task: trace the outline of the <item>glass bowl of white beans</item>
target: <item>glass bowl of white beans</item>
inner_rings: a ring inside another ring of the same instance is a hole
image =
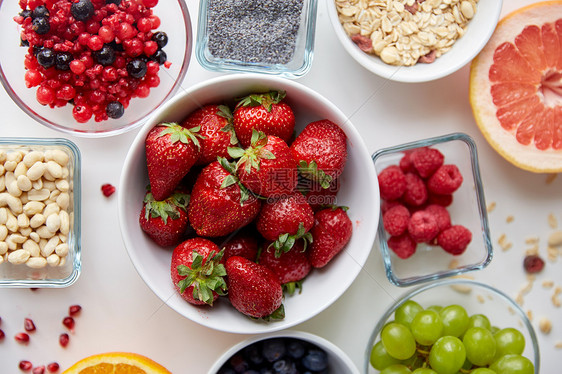
[[[68,287],[76,281],[81,271],[80,223],[80,212],[81,192],[80,188],[81,158],[79,150],[75,144],[66,139],[10,138],[0,138],[0,287],[29,288]]]

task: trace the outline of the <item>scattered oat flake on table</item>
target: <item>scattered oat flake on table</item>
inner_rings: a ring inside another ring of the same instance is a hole
[[[562,230],[557,230],[553,232],[552,232],[549,237],[548,240],[548,245],[551,247],[561,247],[562,245]]]
[[[532,310],[527,310],[528,311],[526,313],[528,318],[531,322],[533,319],[533,314]]]
[[[498,243],[502,249],[504,251],[505,251],[509,250],[512,246],[513,244],[507,240],[506,234],[504,232],[498,239]]]
[[[547,318],[546,317],[542,317],[539,322],[539,330],[545,334],[549,334],[550,333],[552,329],[552,325],[551,321]]]
[[[483,304],[485,302],[485,298],[481,295],[480,294],[476,296],[479,303]]]
[[[548,246],[547,249],[547,259],[551,262],[556,262],[557,259],[559,254],[559,249],[557,248],[552,247]]]
[[[458,268],[459,264],[459,261],[456,259],[452,259],[449,264],[448,267],[450,269],[454,269]]]
[[[537,244],[539,241],[539,237],[537,236],[526,237],[525,242],[527,244]]]
[[[488,204],[487,208],[487,212],[490,213],[496,208],[496,202],[490,202],[492,203]]]
[[[542,283],[542,287],[545,288],[552,288],[554,286],[554,282],[551,280],[544,280]]]
[[[514,220],[514,216],[512,215],[510,215],[506,217],[506,222],[509,223],[513,222]]]
[[[526,250],[526,253],[525,251],[526,256],[537,255],[538,255],[539,249],[539,248],[538,244],[535,244],[534,246]]]
[[[562,349],[562,341],[559,341],[555,343],[555,348],[558,349]]]
[[[551,212],[548,216],[548,222],[549,226],[553,229],[555,229],[558,227],[558,223],[556,218],[554,214],[552,213]]]

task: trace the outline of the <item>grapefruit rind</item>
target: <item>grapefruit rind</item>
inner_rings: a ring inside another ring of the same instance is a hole
[[[126,352],[108,352],[110,353],[105,353],[89,356],[77,362],[69,368],[65,370],[62,374],[78,374],[84,370],[102,364],[110,364],[114,365],[121,364],[125,364],[133,366],[144,371],[148,374],[170,374],[172,373],[156,362],[145,356],[139,354]]]
[[[529,145],[522,145],[516,139],[514,134],[502,128],[496,116],[496,107],[492,104],[491,83],[488,77],[489,71],[493,61],[494,52],[499,45],[507,41],[513,42],[515,36],[519,35],[526,26],[534,24],[540,26],[546,23],[554,22],[562,17],[562,1],[546,1],[533,4],[516,10],[502,18],[498,24],[495,31],[485,47],[472,62],[470,72],[470,81],[469,94],[470,102],[477,125],[488,142],[497,152],[514,165],[525,170],[538,173],[553,173],[562,172],[562,150],[555,150],[551,148],[547,150],[538,150],[533,143]]]

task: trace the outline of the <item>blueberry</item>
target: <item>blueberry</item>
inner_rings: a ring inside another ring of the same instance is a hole
[[[147,70],[146,63],[140,59],[135,59],[131,61],[126,65],[127,73],[128,71],[129,75],[135,78],[141,78],[145,75]]]
[[[248,370],[242,373],[245,374],[260,374],[259,372],[253,369],[249,369],[251,370]]]
[[[156,42],[159,48],[162,48],[167,45],[168,41],[168,37],[166,33],[161,31],[157,31],[159,32],[154,33],[152,37],[152,40]]]
[[[18,14],[24,18],[24,19],[32,16],[32,11],[27,9],[25,10],[23,10]]]
[[[94,13],[94,7],[90,0],[80,0],[76,3],[73,3],[71,7],[71,12],[74,18],[79,21],[84,21],[90,18]]]
[[[150,57],[161,65],[165,63],[167,61],[167,57],[166,53],[162,50],[159,50]]]
[[[261,368],[259,372],[261,374],[275,374],[273,370],[274,369],[268,368]]]
[[[298,374],[298,372],[296,368],[295,363],[291,361],[288,359],[280,359],[273,364],[273,367],[274,373],[279,374]]]
[[[41,17],[33,19],[32,24],[32,29],[38,34],[43,35],[49,32],[50,28],[49,20],[44,17]]]
[[[249,364],[240,354],[236,354],[230,358],[229,362],[234,371],[238,373],[243,373],[244,371],[249,369]]]
[[[328,367],[328,361],[327,354],[323,351],[319,349],[310,349],[307,355],[302,359],[302,363],[305,368],[312,371],[322,371]]]
[[[233,368],[223,366],[219,370],[217,374],[236,374],[236,373]]]
[[[67,52],[60,52],[56,54],[55,59],[55,64],[57,69],[65,71],[70,69],[69,63],[73,60],[73,58],[72,54],[71,54]]]
[[[110,119],[111,118],[116,119],[121,117],[124,113],[124,108],[122,104],[118,101],[113,101],[109,103],[108,103],[106,107],[106,113]]]
[[[108,44],[104,44],[104,45],[100,50],[95,52],[94,55],[95,61],[104,66],[112,65],[115,60],[115,52],[113,48],[109,45]]]
[[[38,18],[46,18],[49,16],[49,12],[47,8],[43,5],[41,5],[37,7],[31,12],[31,16],[33,19]]]
[[[42,48],[37,54],[37,60],[40,65],[45,68],[49,68],[55,65],[56,61],[55,54],[51,49],[47,48]]]
[[[256,365],[260,365],[264,362],[264,358],[261,353],[260,350],[259,346],[256,344],[252,344],[244,349],[244,354],[252,364]]]
[[[291,340],[287,345],[287,351],[289,356],[294,359],[299,359],[304,356],[305,352],[305,347],[303,343],[301,341],[297,340]]]
[[[283,339],[272,339],[264,342],[262,349],[262,353],[264,357],[268,362],[272,362],[276,361],[281,358],[286,354],[286,348]]]

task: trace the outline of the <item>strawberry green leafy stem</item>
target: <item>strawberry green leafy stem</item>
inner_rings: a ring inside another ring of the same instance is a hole
[[[244,149],[237,147],[228,147],[228,152],[231,157],[238,160],[236,164],[236,171],[243,167],[246,172],[249,173],[254,169],[259,172],[260,168],[260,163],[261,159],[276,159],[275,155],[270,151],[264,148],[267,144],[267,137],[265,133],[252,129],[251,146],[244,150]]]
[[[238,144],[238,140],[234,129],[233,122],[233,116],[229,107],[225,105],[219,105],[218,108],[218,115],[226,119],[228,123],[219,131],[225,132],[225,133],[230,131],[231,135],[230,140],[230,145],[234,145]]]
[[[298,171],[306,178],[315,181],[320,184],[322,188],[326,189],[329,188],[333,178],[322,170],[318,168],[317,164],[314,160],[308,163],[304,160],[300,160],[298,166]]]
[[[277,91],[271,91],[266,93],[256,94],[252,94],[242,98],[240,98],[238,103],[236,107],[254,107],[262,105],[268,112],[271,112],[273,104],[277,104],[281,102],[286,96],[286,92],[282,90]]]
[[[297,233],[293,235],[289,235],[289,233],[280,234],[278,239],[270,244],[267,248],[273,247],[275,250],[275,257],[278,258],[282,255],[280,254],[290,251],[293,246],[298,239],[303,239],[303,253],[307,248],[308,243],[313,243],[313,238],[311,233],[305,230],[303,222],[300,222],[297,231]]]
[[[284,305],[282,304],[281,303],[280,307],[273,312],[271,314],[264,317],[259,318],[253,317],[249,317],[250,319],[257,320],[262,320],[267,322],[283,320],[285,318],[285,314]]]
[[[235,184],[237,184],[240,190],[240,205],[242,205],[252,196],[249,190],[241,183],[236,175],[236,170],[234,164],[229,162],[226,158],[218,157],[217,159],[220,164],[229,174],[224,178],[220,188],[223,189]]]
[[[289,294],[291,296],[294,294],[297,289],[299,290],[298,294],[302,293],[303,281],[304,280],[299,280],[301,281],[288,282],[283,284],[282,286],[283,290]]]
[[[185,144],[187,144],[191,141],[199,150],[201,144],[197,138],[205,139],[205,137],[198,133],[202,127],[196,126],[189,129],[183,127],[176,123],[163,123],[160,125],[167,128],[163,130],[158,134],[158,138],[159,137],[170,134],[170,142],[173,143],[180,141]]]
[[[173,220],[180,217],[179,209],[186,211],[190,199],[190,195],[184,193],[176,192],[164,200],[160,201],[155,200],[151,193],[147,193],[144,199],[145,207],[145,219],[161,217],[165,225],[166,224],[169,217]]]
[[[193,295],[194,299],[200,300],[212,306],[213,302],[213,291],[222,296],[226,294],[227,286],[224,278],[226,275],[226,270],[223,264],[220,263],[224,253],[224,248],[216,254],[213,250],[205,262],[204,257],[194,250],[192,254],[192,263],[191,268],[185,265],[178,265],[177,269],[179,276],[185,276],[187,277],[177,283],[181,294],[189,287],[193,285]]]

